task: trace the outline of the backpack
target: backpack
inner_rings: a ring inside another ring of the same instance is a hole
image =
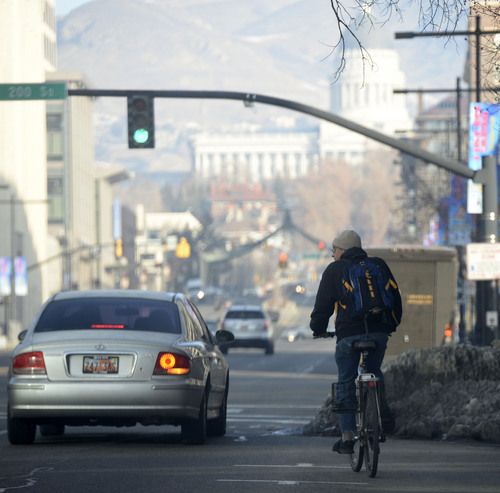
[[[364,320],[366,325],[370,322],[381,322],[387,324],[389,333],[394,331],[399,323],[394,315],[392,290],[398,287],[385,270],[380,268],[376,261],[369,258],[346,263],[342,281],[345,306],[351,317],[356,320]]]

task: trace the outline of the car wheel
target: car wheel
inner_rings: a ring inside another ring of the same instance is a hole
[[[43,424],[39,426],[40,434],[43,436],[62,436],[64,433],[65,429],[65,425],[56,423],[54,424]]]
[[[271,355],[274,354],[274,344],[272,342],[268,342],[265,349],[265,354]]]
[[[204,393],[200,407],[199,415],[197,419],[187,421],[181,425],[181,432],[183,441],[188,444],[196,444],[201,445],[206,441],[207,435],[207,398],[206,393]]]
[[[30,420],[24,419],[14,418],[10,416],[10,412],[8,412],[7,422],[8,438],[9,442],[14,445],[19,444],[32,444],[34,441],[36,433],[36,423]]]
[[[228,389],[228,383],[227,381],[224,395],[219,411],[219,415],[216,419],[208,421],[208,434],[211,436],[224,436],[226,432],[227,411]]]

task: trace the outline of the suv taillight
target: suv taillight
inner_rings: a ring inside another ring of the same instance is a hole
[[[176,375],[189,373],[191,366],[190,359],[186,356],[175,353],[162,352],[158,354],[158,355],[154,370],[152,375],[161,375],[176,374]]]
[[[46,369],[42,352],[37,351],[35,352],[23,353],[16,356],[13,361],[12,364],[13,373],[16,374],[39,375],[46,375]]]

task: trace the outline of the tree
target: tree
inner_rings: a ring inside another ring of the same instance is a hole
[[[368,25],[375,27],[383,26],[395,17],[401,22],[408,12],[417,12],[419,30],[424,31],[455,32],[462,21],[472,15],[496,16],[498,12],[498,0],[488,0],[465,2],[458,0],[356,0],[352,3],[348,3],[343,0],[330,0],[332,10],[335,20],[335,27],[337,31],[337,40],[332,47],[332,52],[340,50],[340,60],[334,76],[336,80],[345,68],[346,62],[345,53],[350,39],[354,41],[360,52],[364,68],[368,64],[373,68],[373,62],[367,49],[359,38],[356,33],[360,26]]]
[[[392,229],[392,212],[395,206],[396,194],[397,169],[393,164],[393,152],[384,150],[369,151],[365,163],[357,165],[348,165],[344,163],[325,160],[320,171],[305,178],[290,183],[286,194],[297,197],[296,203],[300,205],[300,210],[293,211],[293,219],[296,224],[313,236],[329,242],[334,235],[344,229],[352,228],[358,231],[367,245],[381,245],[387,243],[389,233]]]

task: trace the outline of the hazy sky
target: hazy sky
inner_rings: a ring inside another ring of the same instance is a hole
[[[56,16],[65,15],[72,10],[80,5],[88,2],[90,0],[56,0]]]

